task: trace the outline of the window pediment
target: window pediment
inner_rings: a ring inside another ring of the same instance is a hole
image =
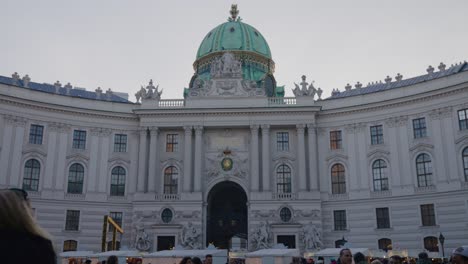
[[[425,143],[419,143],[409,148],[410,152],[417,152],[426,151],[430,151],[435,147],[431,144]]]

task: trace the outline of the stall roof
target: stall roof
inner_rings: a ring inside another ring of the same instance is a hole
[[[213,256],[226,256],[227,258],[227,250],[223,249],[205,249],[203,250],[167,250],[150,253],[151,254],[146,255],[146,257],[183,257],[187,256],[194,257],[204,257],[208,254],[210,254]]]
[[[137,251],[121,251],[113,250],[115,251],[110,251],[102,252],[94,254],[91,256],[89,257],[107,257],[112,255],[126,257],[141,257],[147,254],[148,253]]]
[[[59,253],[59,256],[62,257],[66,258],[71,257],[88,257],[95,254],[91,251],[68,251],[66,252]]]
[[[307,255],[314,256],[332,256],[336,257],[339,256],[339,253],[342,248],[328,248],[315,252],[313,252]],[[368,255],[369,251],[369,249],[367,248],[349,248],[353,255],[354,253],[360,252],[364,254],[364,255]]]
[[[262,249],[260,250],[248,253],[244,256],[249,257],[254,257],[273,256],[300,256],[300,253],[298,249]]]

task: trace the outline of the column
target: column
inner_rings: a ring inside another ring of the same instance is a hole
[[[110,184],[109,186],[108,181],[110,174],[108,171],[108,165],[110,146],[110,142],[111,129],[101,129],[99,135],[100,147],[99,145],[100,160],[98,164],[98,170],[99,174],[98,181],[99,179],[98,191],[102,193],[106,193],[110,191]]]
[[[263,191],[267,192],[270,191],[270,160],[269,143],[270,145],[269,138],[269,125],[263,125],[261,126],[262,130],[262,183]]]
[[[195,161],[194,168],[194,191],[196,192],[200,192],[201,190],[201,186],[202,176],[201,178],[202,170],[201,172],[202,166],[202,141],[203,127],[201,126],[196,126],[195,129],[195,152],[194,163]]]
[[[46,128],[47,134],[48,134],[47,145],[47,153],[48,153],[46,161],[45,169],[44,182],[44,186],[43,184],[44,189],[53,189],[53,181],[55,164],[56,158],[57,160],[56,153],[57,153],[56,148],[57,138],[58,126],[52,123],[49,123]]]
[[[92,129],[90,135],[90,153],[89,166],[87,183],[87,190],[90,192],[94,192],[98,191],[99,181],[98,183],[98,178],[103,177],[107,178],[107,174],[101,175],[99,174],[98,167],[98,160],[100,160],[100,156],[98,152],[99,150],[99,130],[97,129]],[[107,166],[107,161],[106,164]]]
[[[305,151],[305,140],[304,136],[305,132],[305,125],[301,124],[296,125],[297,132],[298,146],[297,150],[298,150],[297,156],[298,154],[298,165],[299,187],[299,191],[303,191],[307,190],[306,172]]]
[[[148,192],[155,192],[156,188],[155,179],[156,181],[157,173],[157,164],[158,164],[156,156],[157,154],[158,127],[152,127],[150,130],[150,142],[149,159],[149,163],[148,168],[149,166],[148,179]]]
[[[318,190],[318,158],[317,151],[318,153],[317,136],[317,132],[315,126],[312,124],[308,124],[308,131],[307,129],[308,134],[308,138],[309,160],[309,190],[313,191]]]
[[[139,138],[139,153],[138,174],[137,191],[140,192],[144,192],[145,190],[145,185],[146,165],[146,156],[147,150],[146,152],[147,142],[147,129],[145,128],[141,128]]]
[[[184,142],[184,162],[183,183],[183,191],[186,192],[190,192],[191,190],[191,164],[192,154],[191,150],[192,130],[192,126],[185,126],[184,129],[185,133]]]
[[[68,174],[65,167],[66,163],[67,147],[71,145],[71,140],[69,143],[69,137],[68,135],[72,133],[71,127],[64,124],[60,124],[59,133],[58,135],[59,139],[58,144],[57,150],[58,149],[56,164],[57,164],[56,168],[55,177],[55,189],[60,190],[64,190],[65,186],[64,182]]]
[[[12,139],[13,139],[13,126],[9,119],[5,118],[5,123],[2,142],[2,146],[0,158],[0,176],[1,174],[0,180],[0,184],[3,185],[10,185],[8,177],[9,173],[8,172],[8,168],[10,163]]]
[[[10,166],[11,166],[10,176],[11,178],[10,185],[18,186],[22,185],[20,173],[22,164],[21,160],[22,156],[23,145],[24,137],[26,122],[25,120],[17,120],[14,131],[14,141],[13,146],[12,158]],[[43,177],[43,175],[40,176]]]
[[[250,125],[251,133],[251,176],[250,174],[251,180],[251,191],[257,192],[259,189],[259,141],[258,132],[259,126],[257,125]]]

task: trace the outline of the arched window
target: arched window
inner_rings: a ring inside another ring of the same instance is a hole
[[[113,168],[111,174],[111,188],[110,195],[115,196],[124,196],[125,194],[125,181],[126,173],[123,167],[119,166]]]
[[[70,251],[77,251],[77,241],[73,240],[66,240],[65,242],[64,240],[63,247],[63,252]]]
[[[427,154],[421,154],[417,156],[416,161],[417,179],[418,183],[418,187],[422,187],[429,186],[431,185],[432,169],[432,164],[430,156]]]
[[[466,147],[463,151],[462,156],[463,160],[463,164],[464,170],[465,181],[468,181],[468,147]]]
[[[168,223],[172,221],[173,217],[173,213],[169,208],[165,208],[162,212],[161,214],[161,218],[164,223]]]
[[[23,189],[27,190],[28,191],[38,191],[39,182],[40,176],[40,162],[35,159],[29,159],[25,164],[24,170],[23,185]]]
[[[280,217],[283,222],[289,222],[291,220],[292,216],[291,210],[289,208],[285,207],[283,207],[280,211]]]
[[[372,170],[374,186],[374,191],[380,191],[387,190],[389,189],[388,184],[388,179],[386,171],[387,169],[387,165],[385,161],[381,159],[379,159],[374,162],[372,166]]]
[[[83,190],[84,167],[81,164],[75,163],[71,165],[69,169],[68,182],[67,192],[70,193],[77,194],[81,194]]]
[[[391,239],[385,238],[383,238],[378,240],[378,248],[381,250],[387,251],[388,250],[392,250],[392,243]]]
[[[332,194],[341,194],[346,193],[345,167],[341,164],[336,164],[332,166],[331,171],[332,192]]]
[[[437,237],[431,236],[429,236],[424,238],[424,248],[430,252],[439,252],[438,241]]]
[[[289,166],[284,164],[283,164],[279,166],[278,167],[276,171],[277,179],[277,192],[280,193],[291,193],[291,170]]]
[[[177,168],[173,166],[170,166],[165,169],[164,174],[164,194],[177,194],[178,190],[178,177],[179,173]]]

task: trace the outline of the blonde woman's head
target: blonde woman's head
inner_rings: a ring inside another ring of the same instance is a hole
[[[50,239],[50,236],[41,228],[37,225],[33,216],[32,217],[32,212],[27,199],[27,194],[21,193],[17,190],[0,190],[0,229],[14,230],[16,231],[25,232],[40,236],[47,239]]]

